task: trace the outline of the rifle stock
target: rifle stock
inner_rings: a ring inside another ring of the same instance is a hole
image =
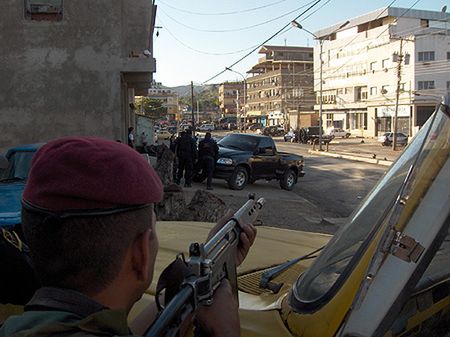
[[[176,336],[180,325],[188,315],[196,311],[199,305],[212,305],[214,291],[219,287],[222,279],[228,278],[237,300],[238,296],[236,265],[236,254],[242,225],[254,223],[265,202],[263,198],[256,200],[252,194],[247,201],[206,243],[191,243],[189,250],[189,258],[184,263],[188,271],[187,276],[182,283],[179,290],[161,312],[146,334],[147,337]]]

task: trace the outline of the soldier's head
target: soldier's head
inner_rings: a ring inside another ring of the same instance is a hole
[[[155,172],[140,154],[124,144],[93,137],[68,137],[49,142],[38,151],[33,160],[28,182],[23,195],[22,223],[37,275],[43,286],[52,286],[76,290],[94,297],[116,282],[120,278],[129,280],[129,295],[136,301],[151,282],[158,244],[154,226],[156,220],[152,205],[161,200],[163,191],[161,181]]]

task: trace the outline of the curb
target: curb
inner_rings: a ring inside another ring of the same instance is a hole
[[[344,159],[369,163],[374,164],[385,166],[391,166],[393,162],[394,161],[375,159],[362,157],[360,156],[349,155],[338,153],[333,153],[315,150],[308,150],[308,153],[316,155],[326,156],[335,158]]]

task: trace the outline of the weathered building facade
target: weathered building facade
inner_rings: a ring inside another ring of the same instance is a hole
[[[441,96],[450,90],[450,37],[446,23],[450,18],[449,14],[441,12],[396,8],[391,7],[375,11],[350,20],[344,28],[335,32],[336,26],[329,27],[314,34],[323,41],[323,88],[322,95],[324,128],[333,126],[349,130],[353,135],[374,137],[393,130],[395,114],[397,87],[399,82],[399,96],[397,112],[398,130],[412,137],[432,113]],[[315,66],[314,73],[317,102],[315,110],[319,109],[320,96],[319,87],[320,43],[314,49]]]
[[[220,114],[222,118],[227,117],[238,117],[238,115],[244,114],[245,108],[245,97],[244,82],[224,82],[219,85],[218,94],[219,92],[219,102]],[[239,108],[239,111],[236,110]]]
[[[0,13],[0,79],[0,150],[18,144],[47,141],[52,138],[70,135],[94,135],[114,139],[126,139],[127,128],[135,123],[133,105],[135,94],[145,93],[150,86],[152,74],[156,69],[156,64],[152,51],[152,39],[156,7],[150,0],[123,0],[73,1],[51,0],[45,2],[33,0],[5,0]]]
[[[148,90],[147,97],[158,100],[162,102],[162,106],[167,109],[167,119],[170,121],[177,121],[181,120],[181,116],[179,112],[178,98],[178,94],[170,89],[156,86],[154,86]]]
[[[247,121],[260,123],[264,125],[289,125],[292,129],[301,126],[309,126],[317,120],[314,113],[313,72],[313,48],[304,47],[276,46],[265,45],[260,49],[259,54],[265,54],[247,73],[252,74],[247,79],[247,109],[246,113]],[[305,125],[301,125],[302,116]]]

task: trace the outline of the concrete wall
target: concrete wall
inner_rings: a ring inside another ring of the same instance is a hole
[[[19,144],[46,141],[52,138],[69,135],[94,135],[114,139],[123,138],[127,124],[124,107],[128,106],[128,96],[123,92],[134,85],[123,82],[123,71],[131,68],[127,58],[128,50],[136,48],[144,49],[149,47],[149,41],[151,2],[143,0],[124,1],[95,0],[64,1],[63,20],[58,22],[44,21],[31,21],[24,18],[23,0],[4,0],[0,17],[0,90],[0,151],[10,146]],[[145,70],[152,74],[147,64],[134,70]],[[141,32],[137,32],[137,25],[145,25]],[[131,15],[127,8],[134,8]]]

